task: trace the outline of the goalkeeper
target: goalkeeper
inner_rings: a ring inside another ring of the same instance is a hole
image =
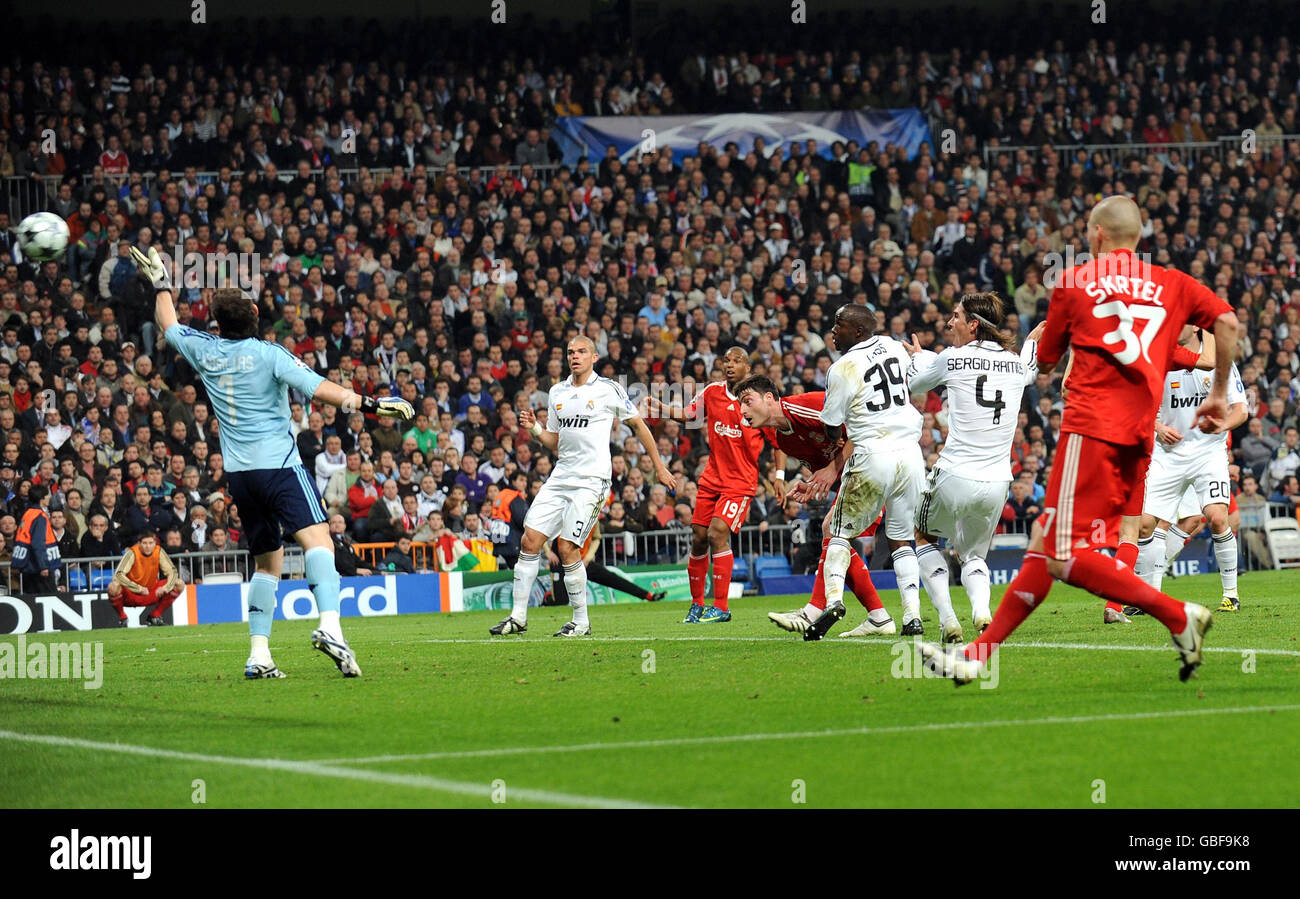
[[[134,262],[155,293],[155,317],[168,343],[186,359],[201,378],[219,425],[229,492],[237,505],[256,567],[247,592],[251,653],[245,668],[246,679],[284,677],[272,660],[269,642],[283,558],[282,534],[289,534],[304,549],[306,577],[321,617],[311,639],[313,647],[331,658],[345,677],[360,676],[360,668],[342,632],[339,617],[340,579],[334,565],[334,549],[324,509],[314,478],[304,469],[291,430],[287,388],[293,388],[314,401],[381,417],[413,419],[412,405],[399,398],[365,397],[321,377],[279,344],[261,341],[257,305],[233,287],[216,290],[210,313],[220,327],[220,337],[179,325],[173,302],[169,271],[154,247],[146,254],[132,247]]]

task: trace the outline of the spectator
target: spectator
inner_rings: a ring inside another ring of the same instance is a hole
[[[373,570],[365,565],[357,554],[352,539],[347,533],[347,522],[341,514],[331,514],[329,521],[329,527],[335,550],[335,566],[341,576],[368,576],[373,574]]]
[[[185,585],[175,565],[165,551],[158,546],[156,533],[147,529],[139,533],[137,542],[126,550],[107,589],[109,600],[118,613],[120,623],[126,625],[125,606],[144,607],[150,609],[145,618],[146,625],[166,625],[162,616],[184,589]]]

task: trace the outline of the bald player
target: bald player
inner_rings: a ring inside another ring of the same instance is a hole
[[[989,628],[963,649],[926,643],[921,650],[928,668],[962,684],[977,678],[991,654],[1046,597],[1054,580],[1062,580],[1106,599],[1128,601],[1168,626],[1180,658],[1179,679],[1186,681],[1201,663],[1204,637],[1212,621],[1208,608],[1178,601],[1140,580],[1129,567],[1101,551],[1116,548],[1122,515],[1140,508],[1168,361],[1185,323],[1213,330],[1216,339],[1215,378],[1194,419],[1204,433],[1222,433],[1229,420],[1227,392],[1238,328],[1234,311],[1205,286],[1178,271],[1149,264],[1135,256],[1141,223],[1137,205],[1125,196],[1113,196],[1096,205],[1088,218],[1087,237],[1093,260],[1068,270],[1052,293],[1046,327],[1037,353],[1039,371],[1051,373],[1069,348],[1074,354],[1059,442],[1041,514],[1036,521],[1020,572],[1008,587]]]

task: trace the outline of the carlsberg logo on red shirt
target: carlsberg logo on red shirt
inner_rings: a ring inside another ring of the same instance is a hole
[[[714,432],[720,436],[731,438],[738,438],[742,437],[742,432],[740,428],[731,426],[720,421],[714,422]]]

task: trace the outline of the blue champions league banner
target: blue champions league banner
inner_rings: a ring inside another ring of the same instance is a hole
[[[788,150],[790,143],[816,140],[820,154],[828,157],[833,141],[856,141],[861,148],[876,140],[882,150],[888,143],[904,147],[909,158],[916,156],[923,142],[933,145],[926,118],[916,109],[770,114],[733,113],[716,115],[559,117],[552,132],[564,151],[564,164],[572,165],[585,156],[597,161],[605,158],[607,146],[613,145],[624,162],[638,153],[671,147],[675,164],[684,157],[695,155],[701,141],[721,149],[729,142],[735,142],[743,155],[751,151],[757,138],[763,138],[766,154],[778,147]]]

